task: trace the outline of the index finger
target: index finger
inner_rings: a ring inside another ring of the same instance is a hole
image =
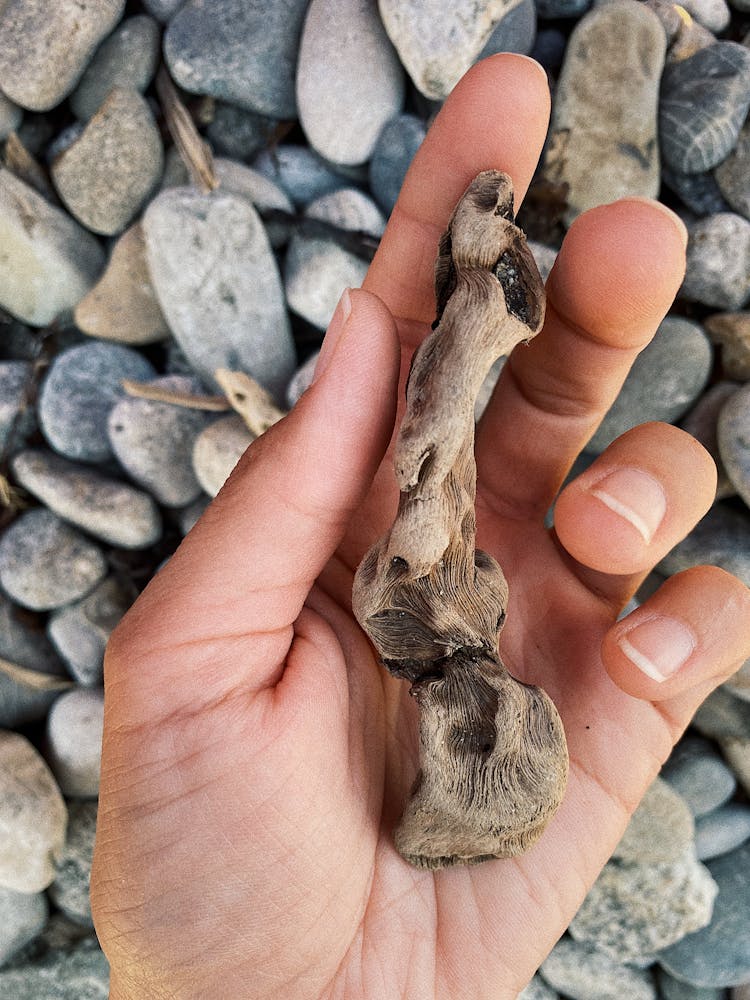
[[[517,209],[530,182],[543,146],[549,120],[550,98],[546,74],[536,62],[524,56],[503,53],[483,60],[468,71],[448,97],[412,163],[363,287],[383,299],[394,317],[430,324],[435,314],[433,275],[437,243],[459,198],[473,177],[484,169],[499,169],[512,176]]]

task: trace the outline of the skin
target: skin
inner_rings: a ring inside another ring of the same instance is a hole
[[[433,317],[432,268],[437,241],[456,200],[481,168],[510,172],[520,201],[541,150],[550,109],[546,79],[531,60],[502,54],[475,66],[457,86],[421,147],[365,285],[332,320],[314,384],[288,417],[251,446],[214,503],[114,632],[105,663],[105,726],[98,825],[91,889],[95,927],[112,969],[112,998],[191,998],[512,998],[522,989],[566,926],[618,840],[634,808],[701,701],[750,654],[750,593],[739,581],[714,567],[699,567],[673,577],[619,624],[617,613],[660,557],[687,533],[712,503],[716,470],[695,440],[670,425],[645,424],[616,441],[558,500],[555,533],[544,528],[544,515],[572,463],[613,399],[638,351],[649,341],[679,287],[684,267],[684,230],[665,208],[638,198],[595,209],[573,224],[548,284],[548,324],[531,345],[514,351],[477,434],[479,545],[498,558],[510,583],[510,603],[499,651],[516,677],[544,686],[562,712],[572,767],[565,801],[538,844],[522,858],[436,872],[413,870],[395,852],[391,836],[417,768],[416,709],[405,685],[386,674],[350,613],[352,574],[367,547],[391,524],[397,496],[388,455],[400,378]],[[637,623],[658,618],[688,625],[695,645],[683,667],[661,684],[645,675],[626,656],[617,640]],[[649,540],[593,492],[608,472],[637,471],[629,501],[650,507],[654,479],[664,492],[665,515]]]

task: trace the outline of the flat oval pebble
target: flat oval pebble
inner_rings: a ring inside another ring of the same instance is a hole
[[[307,147],[289,144],[280,146],[273,151],[265,150],[256,157],[252,165],[255,170],[267,177],[283,189],[296,206],[302,207],[317,198],[346,186],[347,181],[319,156]]]
[[[294,82],[299,41],[308,0],[276,0],[271,4],[255,0],[187,0],[170,21],[164,40],[164,55],[175,82],[190,93],[205,94],[280,119],[296,118],[297,113]]]
[[[103,462],[113,456],[107,433],[107,418],[116,401],[124,396],[122,380],[148,381],[156,375],[154,368],[140,353],[120,345],[91,342],[70,348],[55,356],[42,386],[38,404],[38,415],[42,431],[50,446],[66,457],[87,462]]]
[[[725,681],[723,686],[732,694],[744,700],[750,701],[750,659],[747,659],[741,667]]]
[[[687,208],[699,216],[714,214],[731,210],[724,197],[712,172],[705,172],[690,174],[682,173],[672,170],[668,165],[663,163],[661,171],[661,179],[664,185],[676,194]]]
[[[661,772],[661,776],[673,789],[679,793],[690,809],[694,817],[699,817],[711,812],[729,800],[735,791],[736,781],[731,771],[708,741],[698,737],[686,737],[676,746]]]
[[[701,860],[708,860],[722,855],[737,848],[750,838],[750,807],[737,803],[729,803],[701,817],[696,821],[695,834],[695,845],[697,857]]]
[[[719,740],[730,738],[750,741],[750,703],[733,695],[721,686],[713,691],[700,705],[693,718],[692,725],[703,735]]]
[[[109,34],[121,17],[125,6],[125,0],[100,0],[96,3],[82,3],[76,0],[6,0],[0,20],[0,89],[18,105],[36,111],[44,111],[52,108],[72,91],[100,41]]]
[[[68,808],[68,825],[65,843],[61,854],[57,861],[55,878],[48,890],[52,902],[71,920],[85,927],[93,927],[89,894],[90,880],[97,816],[97,803],[89,801],[72,801]]]
[[[716,503],[687,536],[670,551],[656,568],[667,576],[696,565],[713,564],[739,577],[746,585],[750,587],[750,514],[736,509],[724,503]]]
[[[531,52],[535,42],[537,26],[537,12],[534,0],[522,0],[518,4],[507,11],[496,25],[476,61],[486,58],[494,54],[505,52],[527,55]]]
[[[269,177],[250,167],[232,160],[218,157],[214,161],[214,168],[222,189],[245,198],[254,205],[261,216],[270,213],[279,212],[291,217],[294,213],[294,206],[284,190]],[[289,237],[291,221],[271,218],[264,225],[271,246],[275,248],[283,245]]]
[[[659,161],[657,141],[657,101],[666,48],[665,33],[656,15],[636,0],[616,0],[595,8],[582,18],[570,37],[554,103],[551,140],[545,169],[568,186],[566,221],[568,225],[581,211],[627,196],[657,197],[659,189]]]
[[[704,392],[693,407],[680,423],[681,428],[694,437],[709,452],[717,467],[717,500],[735,495],[736,490],[727,473],[720,455],[717,434],[717,424],[719,415],[724,404],[739,386],[735,382],[721,381],[713,385]]]
[[[223,156],[243,161],[249,160],[268,145],[278,123],[275,119],[220,101],[216,101],[212,118],[206,129],[206,136],[214,150]]]
[[[706,865],[719,890],[714,906],[713,918],[708,926],[686,937],[658,955],[659,962],[672,976],[696,986],[711,987],[722,987],[738,985],[750,981],[750,862],[750,843],[711,861]]]
[[[73,308],[92,286],[104,264],[104,254],[97,240],[67,215],[6,169],[0,167],[0,305],[18,318],[33,326],[46,326],[60,314]]]
[[[47,507],[62,518],[109,544],[129,549],[145,548],[153,544],[161,537],[162,525],[160,513],[154,501],[145,493],[127,484],[103,475],[97,471],[41,449],[29,449],[18,453],[12,459],[11,467],[18,482]]]
[[[634,961],[651,956],[656,951],[682,939],[685,935],[704,927],[710,921],[717,889],[706,868],[696,860],[691,847],[679,861],[646,864],[611,861],[607,863],[570,923],[569,932],[574,939],[594,944],[620,962]]]
[[[217,420],[208,427],[197,437],[193,450],[193,469],[204,491],[211,497],[216,496],[254,437],[238,414],[231,414]]]
[[[169,21],[180,8],[186,0],[142,0],[143,5],[147,11],[160,21],[165,22]]]
[[[46,756],[51,769],[63,794],[68,798],[94,798],[98,795],[101,758],[104,704],[103,689],[78,687],[61,695],[53,705],[47,718],[46,737]]]
[[[160,51],[160,30],[156,20],[145,15],[135,15],[124,20],[98,49],[70,98],[71,109],[79,119],[87,121],[95,114],[114,86],[144,92],[153,78],[158,62]]]
[[[459,0],[447,6],[440,0],[379,0],[380,15],[386,30],[398,53],[402,63],[419,91],[428,98],[443,100],[476,59],[497,23],[516,4],[516,0]]]
[[[745,217],[750,219],[750,122],[743,127],[736,145],[730,153],[714,170],[714,176],[722,194],[732,209]]]
[[[35,617],[25,610],[14,605],[0,593],[0,657],[15,665],[51,677],[59,677],[61,681],[66,677],[65,667],[43,631],[43,625],[34,621]],[[45,717],[50,706],[60,692],[52,686],[39,687],[21,681],[0,669],[0,728],[16,728]]]
[[[61,855],[65,838],[67,811],[60,791],[47,764],[25,736],[4,730],[0,734],[0,887],[28,893],[39,892],[51,883],[55,874],[55,862]]]
[[[721,309],[730,310],[740,309],[750,298],[750,222],[737,214],[726,212],[715,214],[699,220],[688,226],[690,236],[687,251],[686,274],[680,293],[683,298]]]
[[[15,1000],[106,1000],[109,996],[109,965],[95,938],[85,938],[73,948],[52,948],[25,963],[18,963],[6,969],[0,970],[0,995]]]
[[[8,888],[0,888],[0,966],[4,964],[27,944],[39,935],[47,923],[49,912],[46,896],[42,892],[30,893],[22,893]]]
[[[730,18],[730,10],[725,0],[685,0],[683,5],[685,10],[703,26],[714,34],[722,32],[729,26]]]
[[[726,993],[722,988],[706,988],[696,987],[678,980],[671,976],[662,968],[658,966],[657,978],[661,1000],[727,1000]]]
[[[0,361],[0,451],[5,451],[12,437],[12,445],[17,448],[36,427],[36,422],[33,407],[26,402],[26,391],[31,382],[32,364],[22,361]]]
[[[107,267],[95,285],[77,305],[74,312],[75,323],[83,331],[93,336],[132,345],[147,344],[165,339],[170,333],[151,281],[146,259],[145,243],[141,223],[137,222],[123,233],[113,245]]]
[[[718,740],[723,754],[728,763],[732,768],[740,784],[746,795],[750,796],[750,737],[740,738],[725,737]]]
[[[725,402],[720,412],[717,427],[717,436],[720,454],[727,473],[739,494],[750,508],[750,381],[732,394]]]
[[[657,777],[647,790],[641,802],[633,814],[623,836],[613,852],[613,857],[625,862],[647,864],[672,862],[684,857],[694,840],[694,824],[693,815],[683,797],[661,778]]]
[[[396,202],[407,171],[426,134],[425,125],[420,118],[412,114],[401,114],[388,121],[382,129],[374,147],[369,167],[369,186],[376,200],[385,213],[390,214]]]
[[[113,450],[120,463],[132,479],[151,493],[160,503],[170,507],[179,507],[192,502],[198,497],[201,487],[193,472],[191,460],[195,440],[214,418],[204,411],[129,395],[120,401],[110,412],[108,431]],[[150,385],[170,391],[193,395],[203,392],[199,382],[187,376],[170,375],[153,380]]]
[[[667,316],[660,325],[652,341],[637,357],[617,398],[586,447],[587,451],[599,453],[624,432],[641,423],[656,420],[671,422],[683,415],[697,399],[707,382],[712,367],[712,349],[708,339],[698,324],[676,316]]]
[[[160,135],[147,101],[136,90],[114,87],[87,125],[80,137],[54,160],[51,171],[56,190],[72,214],[89,229],[97,233],[111,235],[121,232],[137,213],[160,179],[164,163],[163,149]]]
[[[111,633],[135,598],[135,591],[113,575],[104,580],[82,600],[57,611],[50,616],[47,628],[48,636],[71,674],[79,684],[89,687],[103,684],[103,663],[105,648]]]
[[[88,593],[106,574],[106,561],[100,548],[78,531],[50,511],[43,508],[34,508],[24,512],[11,523],[0,540],[0,583],[8,595],[19,604],[33,610],[49,610],[73,602]]]
[[[539,16],[546,19],[559,18],[574,18],[579,17],[585,13],[592,5],[592,0],[536,0],[537,9]]]
[[[727,377],[743,382],[750,380],[750,311],[720,313],[710,316],[704,321],[704,325],[712,341],[720,346],[722,367]]]
[[[197,374],[209,385],[215,385],[213,374],[218,367],[246,371],[279,399],[295,368],[295,355],[280,277],[264,227],[253,206],[244,198],[217,190],[208,195],[190,188],[174,188],[162,192],[149,204],[143,219],[150,275],[169,326]]]
[[[541,975],[548,984],[572,1000],[653,1000],[657,1000],[657,994],[650,972],[623,965],[594,946],[563,937],[557,943],[540,968]]]
[[[310,145],[326,158],[336,163],[357,164],[369,160],[383,125],[401,109],[404,97],[404,73],[395,51],[384,29],[375,5],[367,0],[352,0],[344,6],[337,0],[311,0],[306,16],[300,44],[296,86],[300,122]]]

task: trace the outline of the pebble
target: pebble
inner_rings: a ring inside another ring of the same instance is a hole
[[[192,461],[195,474],[203,490],[211,497],[215,497],[241,457],[254,438],[240,416],[235,413],[216,420],[197,437],[193,450]]]
[[[26,393],[32,377],[32,365],[24,361],[0,361],[0,453],[7,449],[12,434],[12,444],[15,448],[36,429],[36,421],[33,406],[26,404]]]
[[[290,309],[320,329],[327,329],[343,290],[362,285],[369,265],[365,259],[337,244],[332,237],[307,236],[302,233],[295,233],[290,241],[285,262],[284,275],[287,302]],[[376,237],[381,235],[385,226],[385,220],[376,205],[364,194],[356,189],[346,188],[320,198],[309,204],[305,211],[305,218],[319,220],[346,231],[369,233]]]
[[[709,925],[668,948],[659,954],[659,963],[674,977],[696,986],[709,987],[723,987],[737,985],[750,980],[750,936],[747,931],[750,926],[750,843],[711,861],[706,865],[719,890],[715,903],[713,919]]]
[[[543,282],[547,281],[558,255],[558,251],[554,248],[534,240],[528,240],[527,245],[531,251]]]
[[[80,120],[87,121],[95,114],[113,87],[131,89],[143,93],[151,82],[157,67],[160,51],[160,27],[154,19],[146,15],[135,15],[121,22],[117,28],[102,44],[87,67],[77,87],[70,97],[70,105],[73,112]]]
[[[97,240],[62,211],[51,204],[33,189],[4,168],[0,168],[0,305],[16,317],[35,327],[47,326],[60,314],[73,308],[92,286],[103,265],[104,254]]]
[[[194,526],[202,515],[209,504],[211,499],[208,495],[202,495],[197,500],[183,508],[177,512],[179,529],[184,537]]]
[[[11,132],[16,132],[20,126],[23,116],[23,110],[8,99],[5,95],[0,92],[0,141],[5,140]]]
[[[673,978],[662,967],[657,967],[657,978],[661,1000],[727,1000],[725,991],[721,989],[695,987]]]
[[[68,805],[69,819],[65,845],[57,861],[55,878],[49,888],[49,894],[52,901],[69,919],[82,926],[93,927],[89,894],[90,880],[97,816],[97,803],[89,801],[73,801]]]
[[[372,193],[383,211],[389,216],[395,205],[407,171],[426,134],[425,124],[414,114],[400,114],[385,124],[374,147],[369,167],[369,185]]]
[[[148,12],[158,20],[162,22],[166,22],[170,20],[183,4],[186,0],[142,0],[143,5]]]
[[[657,1000],[657,994],[650,974],[646,971],[622,965],[594,946],[563,937],[555,946],[541,967],[540,972],[549,985],[573,1000]]]
[[[728,737],[719,740],[723,754],[733,770],[746,795],[750,795],[750,738],[736,739]]]
[[[547,72],[556,76],[564,60],[565,50],[567,46],[567,36],[557,28],[544,27],[537,31],[535,42],[530,54],[531,58],[540,63]],[[536,6],[538,15],[540,12],[540,7],[543,0],[537,0]]]
[[[71,674],[79,684],[88,687],[101,686],[103,682],[103,663],[105,648],[111,633],[133,601],[136,595],[132,587],[111,576],[100,583],[87,597],[52,614],[47,625],[48,635]]]
[[[703,735],[720,741],[725,739],[750,740],[750,703],[736,697],[722,687],[718,687],[704,700],[697,710],[691,724]]]
[[[399,55],[401,61],[419,91],[429,99],[444,100],[458,81],[476,59],[488,38],[505,12],[513,6],[513,0],[459,0],[447,6],[440,0],[379,0],[380,16],[387,32]]]
[[[155,370],[142,354],[121,345],[92,342],[66,349],[54,358],[41,389],[38,405],[38,416],[42,431],[50,446],[65,457],[86,462],[104,462],[113,456],[107,433],[107,418],[116,401],[125,395],[121,383],[123,378],[146,382],[155,376]]]
[[[577,18],[582,16],[592,5],[592,0],[536,0],[537,12],[539,17],[546,19],[567,18]]]
[[[682,858],[693,843],[694,833],[693,815],[683,797],[661,778],[657,777],[647,790],[638,807],[633,814],[622,838],[613,852],[613,857],[623,862],[647,864],[674,862]]]
[[[750,312],[720,313],[710,316],[703,322],[712,342],[720,345],[722,367],[726,376],[742,382],[750,380]]]
[[[107,236],[119,233],[130,223],[158,182],[162,174],[164,157],[160,134],[147,101],[136,90],[113,87],[78,139],[54,160],[51,171],[56,190],[72,214],[90,230]]]
[[[162,527],[159,510],[150,496],[127,484],[103,475],[97,471],[42,449],[27,449],[13,456],[11,467],[16,478],[22,486],[58,516],[109,544],[128,549],[142,549],[154,544],[161,537]]]
[[[746,504],[750,507],[750,381],[733,393],[725,402],[719,415],[717,429],[718,444],[723,463],[729,477]]]
[[[690,533],[667,554],[656,568],[667,576],[696,565],[713,564],[739,577],[746,585],[750,587],[750,514],[737,510],[725,503],[716,503]]]
[[[311,146],[326,159],[343,164],[359,164],[369,160],[379,135],[386,122],[401,110],[405,88],[404,73],[375,6],[367,0],[352,0],[343,8],[338,0],[311,0],[302,31],[296,80],[297,100],[300,123]]]
[[[25,622],[23,616],[33,617],[0,595],[0,656],[11,663],[47,675],[48,679],[60,678],[60,687],[51,685],[40,688],[22,681],[0,669],[0,728],[16,728],[43,718],[65,682],[66,671],[54,649],[47,639],[41,627],[34,629],[31,624]]]
[[[106,1000],[109,996],[109,965],[95,938],[86,938],[73,949],[51,949],[25,964],[18,964],[0,971],[0,995],[15,1000]]]
[[[8,595],[21,606],[34,610],[50,610],[75,601],[90,591],[106,574],[106,561],[100,548],[52,512],[42,508],[33,508],[24,512],[11,523],[0,540],[0,583]]]
[[[731,15],[729,7],[725,0],[684,0],[684,9],[700,24],[714,34],[722,32],[728,27]]]
[[[698,819],[695,828],[695,845],[697,857],[701,860],[708,860],[722,855],[737,848],[750,838],[750,807],[736,803],[729,803]]]
[[[108,431],[113,450],[120,463],[132,479],[147,490],[161,503],[169,507],[181,507],[194,501],[200,493],[200,485],[192,470],[191,457],[196,439],[212,420],[214,416],[203,411],[158,401],[129,396],[121,400],[112,410],[109,417]],[[198,381],[188,376],[170,375],[153,380],[150,384],[161,388],[195,395],[203,391]]]
[[[682,173],[673,170],[663,162],[661,172],[661,179],[665,186],[678,195],[685,206],[698,216],[703,216],[731,210],[724,197],[712,172],[706,172],[690,174]]]
[[[656,420],[670,422],[677,420],[690,408],[700,395],[707,382],[712,366],[712,349],[708,339],[698,324],[676,316],[667,316],[660,325],[652,341],[637,357],[617,398],[586,447],[587,451],[599,453],[624,432],[641,423]]]
[[[97,798],[99,786],[104,705],[103,689],[77,687],[61,695],[53,705],[47,718],[46,737],[47,757],[49,765],[63,794],[68,798]]]
[[[63,850],[67,820],[67,810],[59,789],[47,764],[26,737],[9,731],[0,731],[0,887],[28,893],[36,893],[46,888],[54,879],[56,862]]]
[[[250,167],[232,160],[216,157],[214,164],[216,175],[223,190],[240,196],[252,203],[261,215],[276,212],[280,212],[290,216],[294,215],[294,206],[284,190],[270,178]],[[280,219],[270,218],[264,225],[271,246],[277,248],[286,243],[289,237],[291,222]]]
[[[218,189],[208,195],[188,187],[164,190],[149,204],[143,219],[150,275],[169,326],[197,374],[209,385],[215,384],[213,374],[218,367],[245,371],[280,398],[295,367],[295,352],[279,274],[265,230],[255,208],[245,199]]]
[[[666,49],[665,33],[656,15],[635,0],[613,0],[588,12],[577,24],[570,37],[554,103],[549,150],[544,173],[568,185],[565,223],[570,224],[581,211],[627,196],[657,197],[659,189],[659,162],[657,136],[657,108],[659,85]]]
[[[0,89],[19,106],[36,111],[46,111],[58,104],[72,91],[100,41],[110,33],[121,17],[125,6],[125,0],[100,0],[96,3],[82,3],[78,0],[56,0],[52,5],[46,0],[6,0],[0,21]]]
[[[750,218],[750,122],[742,130],[737,143],[729,154],[714,170],[714,176],[721,193],[733,210],[747,218]]]
[[[621,962],[635,961],[647,957],[703,927],[710,921],[717,889],[706,868],[696,860],[691,846],[679,861],[646,864],[609,861],[587,895],[569,926],[569,933],[577,940],[591,943]]]
[[[308,0],[276,0],[271,4],[255,0],[213,0],[209,5],[202,0],[187,0],[170,21],[164,39],[164,56],[176,83],[189,92],[208,95],[278,119],[297,118],[295,95],[295,73],[300,36]]]
[[[291,145],[280,146],[273,151],[265,150],[253,161],[253,168],[275,182],[283,190],[297,207],[303,207],[311,201],[341,188],[346,184],[344,178],[319,156],[306,146]]]
[[[750,105],[750,51],[735,42],[721,41],[698,50],[687,58],[667,64],[663,74],[659,107],[659,135],[662,154],[668,166],[682,173],[699,173],[716,167],[730,152],[735,145]]]
[[[527,55],[531,52],[535,42],[537,27],[537,12],[534,0],[522,0],[504,14],[493,30],[487,42],[477,58],[476,62],[494,54],[506,52]]]
[[[320,351],[313,353],[297,371],[288,385],[286,393],[286,402],[289,409],[294,407],[304,392],[309,388],[312,383]]]
[[[724,685],[730,693],[744,700],[750,701],[750,659],[748,659],[735,673],[728,678]]]
[[[717,423],[719,414],[725,402],[737,390],[737,383],[722,381],[713,385],[704,392],[693,407],[680,423],[681,428],[690,434],[706,448],[717,466],[717,499],[733,496],[736,492],[735,488],[728,476],[719,452],[717,436]]]
[[[77,305],[74,312],[75,323],[82,331],[96,337],[132,345],[148,344],[162,340],[169,336],[169,330],[151,282],[146,259],[145,242],[141,223],[137,222],[123,233],[113,245],[107,267],[95,285]]]
[[[536,975],[524,989],[523,989],[516,1000],[558,1000],[558,994],[549,987],[540,976]]]
[[[215,105],[212,119],[206,129],[206,136],[214,150],[222,155],[238,160],[249,160],[271,143],[273,135],[278,123],[275,119],[229,104],[218,101]]]
[[[734,213],[722,212],[700,219],[688,227],[690,237],[687,250],[686,274],[680,294],[686,299],[724,310],[739,310],[750,298],[750,221]]]
[[[700,817],[709,813],[721,806],[731,798],[736,788],[736,779],[709,741],[699,737],[686,737],[676,746],[661,772],[663,779],[680,794],[695,817]]]
[[[42,892],[26,893],[0,887],[0,966],[4,964],[22,948],[40,934],[47,923],[49,912],[46,896]]]

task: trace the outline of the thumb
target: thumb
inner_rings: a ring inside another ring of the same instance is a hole
[[[291,629],[316,578],[337,548],[352,514],[363,500],[387,447],[394,423],[400,352],[394,320],[382,302],[373,294],[358,290],[343,294],[326,335],[313,384],[289,414],[249,447],[220,492],[166,566],[153,579],[113,636],[110,661],[121,639],[131,660],[139,650],[170,675],[154,679],[155,685],[187,683],[194,692],[195,678],[183,677],[170,656],[155,657],[153,652],[185,651],[187,644],[233,642],[256,633],[257,674],[248,678],[248,664],[243,662],[243,683],[257,689],[266,685],[286,654],[292,637]]]

